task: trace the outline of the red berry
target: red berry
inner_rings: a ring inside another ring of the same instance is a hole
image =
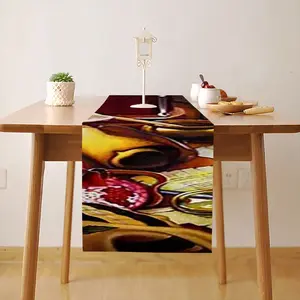
[[[202,88],[207,88],[209,85],[210,84],[206,81],[204,81],[201,85]]]

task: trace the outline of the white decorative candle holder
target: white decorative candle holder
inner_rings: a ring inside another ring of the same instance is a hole
[[[157,38],[147,31],[146,32],[146,28],[143,28],[143,32],[142,33],[139,37],[135,37],[136,41],[137,61],[137,65],[138,67],[142,67],[142,103],[138,104],[131,105],[130,107],[135,108],[153,108],[157,106],[152,104],[147,104],[145,99],[146,89],[146,68],[150,66],[151,66],[152,52],[152,43],[155,43],[157,40]]]

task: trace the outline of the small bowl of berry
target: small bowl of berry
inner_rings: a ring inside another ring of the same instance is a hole
[[[207,106],[207,104],[214,104],[219,102],[220,100],[220,90],[215,88],[210,88],[206,89],[202,88],[199,92],[198,99],[198,103],[200,108],[206,108]]]
[[[206,108],[207,106],[207,104],[212,104],[217,103],[219,102],[221,97],[222,97],[221,90],[216,88],[216,87],[205,80],[203,75],[201,73],[200,76],[199,74],[201,81],[202,79],[201,89],[199,90],[198,99],[198,103],[200,108]]]

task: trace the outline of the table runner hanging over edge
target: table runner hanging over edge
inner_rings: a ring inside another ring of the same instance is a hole
[[[210,253],[212,248],[212,210],[213,188],[213,125],[191,104],[182,96],[173,95],[161,97],[153,95],[146,96],[146,103],[156,104],[157,108],[131,108],[130,105],[140,103],[141,96],[110,95],[102,105],[89,120],[83,123],[82,136],[82,207],[83,251],[90,251],[201,253]]]

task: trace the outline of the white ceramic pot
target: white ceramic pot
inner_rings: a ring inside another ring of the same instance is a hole
[[[221,95],[220,90],[221,89],[211,88],[202,88],[199,90],[198,99],[198,103],[201,108],[205,108],[206,106],[206,104],[218,103],[220,100]]]
[[[193,102],[197,102],[198,100],[198,98],[199,92],[201,88],[201,84],[195,83],[193,83],[191,88],[190,93],[191,101]]]
[[[75,82],[47,82],[47,95],[45,103],[48,105],[53,106],[71,106],[75,103],[74,102]]]

